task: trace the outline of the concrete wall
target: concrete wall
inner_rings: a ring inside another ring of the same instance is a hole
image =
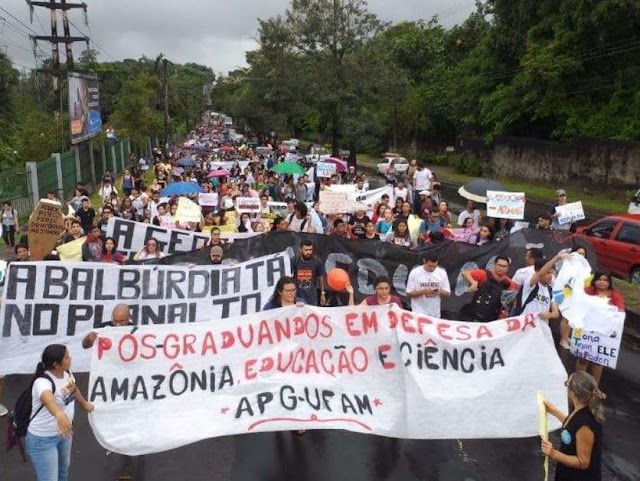
[[[585,185],[615,187],[637,187],[640,183],[640,142],[624,142],[577,139],[569,144],[524,138],[502,137],[494,141],[492,159],[494,172],[500,172],[512,177],[550,182],[555,185],[571,182],[577,182]]]

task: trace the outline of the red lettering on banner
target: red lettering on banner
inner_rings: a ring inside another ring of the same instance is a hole
[[[344,350],[341,350],[338,355],[338,372],[342,374],[346,372],[350,373],[348,374],[353,374],[353,370],[351,368],[347,354]]]
[[[262,362],[260,368],[260,372],[266,372],[272,370],[275,364],[273,358],[271,357],[266,357],[262,359]]]
[[[507,323],[507,332],[509,332],[516,331],[520,329],[520,322],[518,318],[509,318],[504,321]]]
[[[358,318],[358,314],[356,313],[347,313],[345,317],[345,320],[347,331],[350,335],[355,337],[359,336],[363,333],[359,330],[354,327],[354,321]]]
[[[395,368],[396,363],[386,360],[387,356],[388,358],[387,352],[391,350],[391,346],[387,344],[378,346],[378,356],[384,370],[389,370]]]
[[[330,349],[325,349],[321,351],[320,357],[320,361],[324,372],[332,376],[334,376],[335,369],[333,364],[326,364],[326,362],[332,363],[331,362],[333,359],[333,354]]]
[[[180,349],[178,336],[174,334],[168,334],[165,338],[162,349],[164,356],[168,359],[174,359],[178,356]],[[175,344],[169,344],[169,339],[175,340]],[[167,349],[172,348],[171,352]]]
[[[274,342],[267,320],[262,320],[260,323],[258,335],[258,344],[261,345],[266,341],[272,345]]]
[[[413,326],[412,325],[413,316],[409,313],[407,312],[403,312],[401,316],[403,330],[407,333],[415,333],[416,331],[415,327]]]
[[[324,338],[327,338],[333,335],[333,330],[332,321],[330,317],[325,315],[322,319],[321,325],[323,329],[320,335]],[[375,313],[374,316],[375,318]]]
[[[253,325],[249,324],[248,327],[248,339],[244,339],[242,334],[243,330],[239,327],[237,330],[238,334],[238,338],[240,342],[244,348],[248,348],[252,346],[254,338],[254,329]]]
[[[201,356],[205,356],[209,350],[213,356],[217,354],[217,349],[214,336],[212,332],[208,331],[205,335],[205,337],[202,345]]]
[[[222,349],[226,349],[231,347],[233,346],[235,342],[235,338],[232,332],[228,331],[224,331],[223,333],[222,331],[222,338],[223,340],[222,345]]]
[[[155,358],[157,349],[156,348],[156,334],[146,334],[142,336],[140,343],[142,347],[141,349],[140,356],[143,359],[151,359]]]
[[[399,322],[398,316],[397,315],[395,311],[389,310],[388,312],[389,324],[389,328],[394,329],[395,329]]]
[[[112,345],[112,343],[111,339],[107,338],[99,338],[98,341],[98,359],[101,360],[104,352],[111,349]]]
[[[363,330],[366,335],[370,330],[377,334],[378,330],[378,322],[376,313],[372,312],[370,316],[365,312],[362,313],[363,323]]]
[[[424,326],[428,326],[433,324],[433,320],[427,317],[419,316],[417,319],[418,327],[418,331],[421,335],[424,334]]]
[[[446,323],[438,323],[437,326],[438,335],[443,339],[447,340],[451,340],[454,338],[445,333],[450,327],[450,325]]]
[[[476,334],[476,339],[481,339],[482,337],[486,337],[493,338],[493,333],[492,335],[491,331],[488,326],[484,325],[480,325]]]
[[[294,335],[300,335],[304,333],[304,319],[300,316],[298,316],[293,319],[294,327]]]
[[[129,334],[125,334],[120,340],[118,344],[118,354],[120,358],[123,362],[130,362],[134,360],[137,356],[138,352],[138,345],[135,336]],[[123,351],[123,344],[126,342],[131,343],[132,348],[132,352],[129,358],[124,356]]]
[[[186,334],[183,338],[183,344],[182,355],[191,354],[196,354],[196,352],[193,346],[195,343],[197,339],[195,335],[193,334]]]
[[[456,337],[457,340],[462,341],[470,340],[472,337],[469,331],[470,327],[465,324],[461,324],[456,326],[456,333],[458,334]]]
[[[244,371],[245,379],[250,380],[255,379],[257,375],[253,370],[254,365],[257,363],[257,359],[250,359],[245,362],[245,369]]]
[[[524,323],[524,324],[522,328],[523,333],[527,328],[528,327],[530,327],[535,329],[537,326],[535,320],[535,316],[532,314],[528,314],[525,316]]]

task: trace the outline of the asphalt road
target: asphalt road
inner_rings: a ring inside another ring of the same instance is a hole
[[[133,460],[128,469],[134,480],[155,481],[177,479],[188,481],[286,481],[409,481],[413,480],[456,481],[541,481],[541,460],[538,438],[519,439],[423,441],[402,440],[338,431],[308,431],[303,437],[289,432],[252,434],[211,439],[165,453],[144,456]],[[603,464],[603,481],[637,481],[640,477],[640,458],[637,450],[640,437],[640,396],[640,353],[626,345],[622,351],[617,370],[606,370],[601,387],[607,393]],[[123,457],[107,453],[94,439],[85,412],[79,412],[74,422],[71,481],[115,481],[123,471]],[[0,480],[17,481],[36,479],[30,463],[24,464],[15,450],[0,454]],[[10,407],[29,381],[29,376],[11,376],[7,383],[6,402]],[[78,379],[82,390],[86,393],[87,374],[79,374]],[[4,446],[5,430],[1,429],[0,442]],[[570,365],[574,361],[567,359],[565,364]]]

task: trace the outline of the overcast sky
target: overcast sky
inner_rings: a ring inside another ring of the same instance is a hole
[[[84,33],[79,33],[76,27],[71,26],[72,34],[78,36],[90,35],[96,43],[92,46],[99,51],[101,61],[129,58],[137,59],[144,55],[153,58],[162,53],[172,61],[179,63],[194,62],[209,66],[218,74],[246,65],[244,53],[257,47],[253,39],[257,30],[257,19],[283,14],[291,2],[286,0],[85,0],[88,6],[89,29],[84,23],[81,10],[70,10],[69,19]],[[35,62],[27,34],[50,35],[50,22],[49,11],[42,8],[35,8],[37,14],[32,25],[29,18],[29,10],[24,0],[0,0],[0,49],[8,54],[17,68],[34,68]],[[428,19],[438,13],[443,24],[449,26],[463,21],[474,8],[475,0],[368,0],[370,10],[386,21]],[[41,55],[50,56],[51,45],[40,41]],[[75,44],[74,56],[78,56],[85,44]],[[8,12],[25,24],[21,26]],[[57,31],[62,34],[61,21]],[[27,32],[27,26],[34,31]]]

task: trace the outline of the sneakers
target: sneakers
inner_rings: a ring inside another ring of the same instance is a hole
[[[2,404],[0,404],[0,417],[2,417],[8,414],[9,412],[7,408]]]
[[[565,339],[564,339],[560,341],[560,346],[565,349],[570,349],[570,344],[569,340]]]

